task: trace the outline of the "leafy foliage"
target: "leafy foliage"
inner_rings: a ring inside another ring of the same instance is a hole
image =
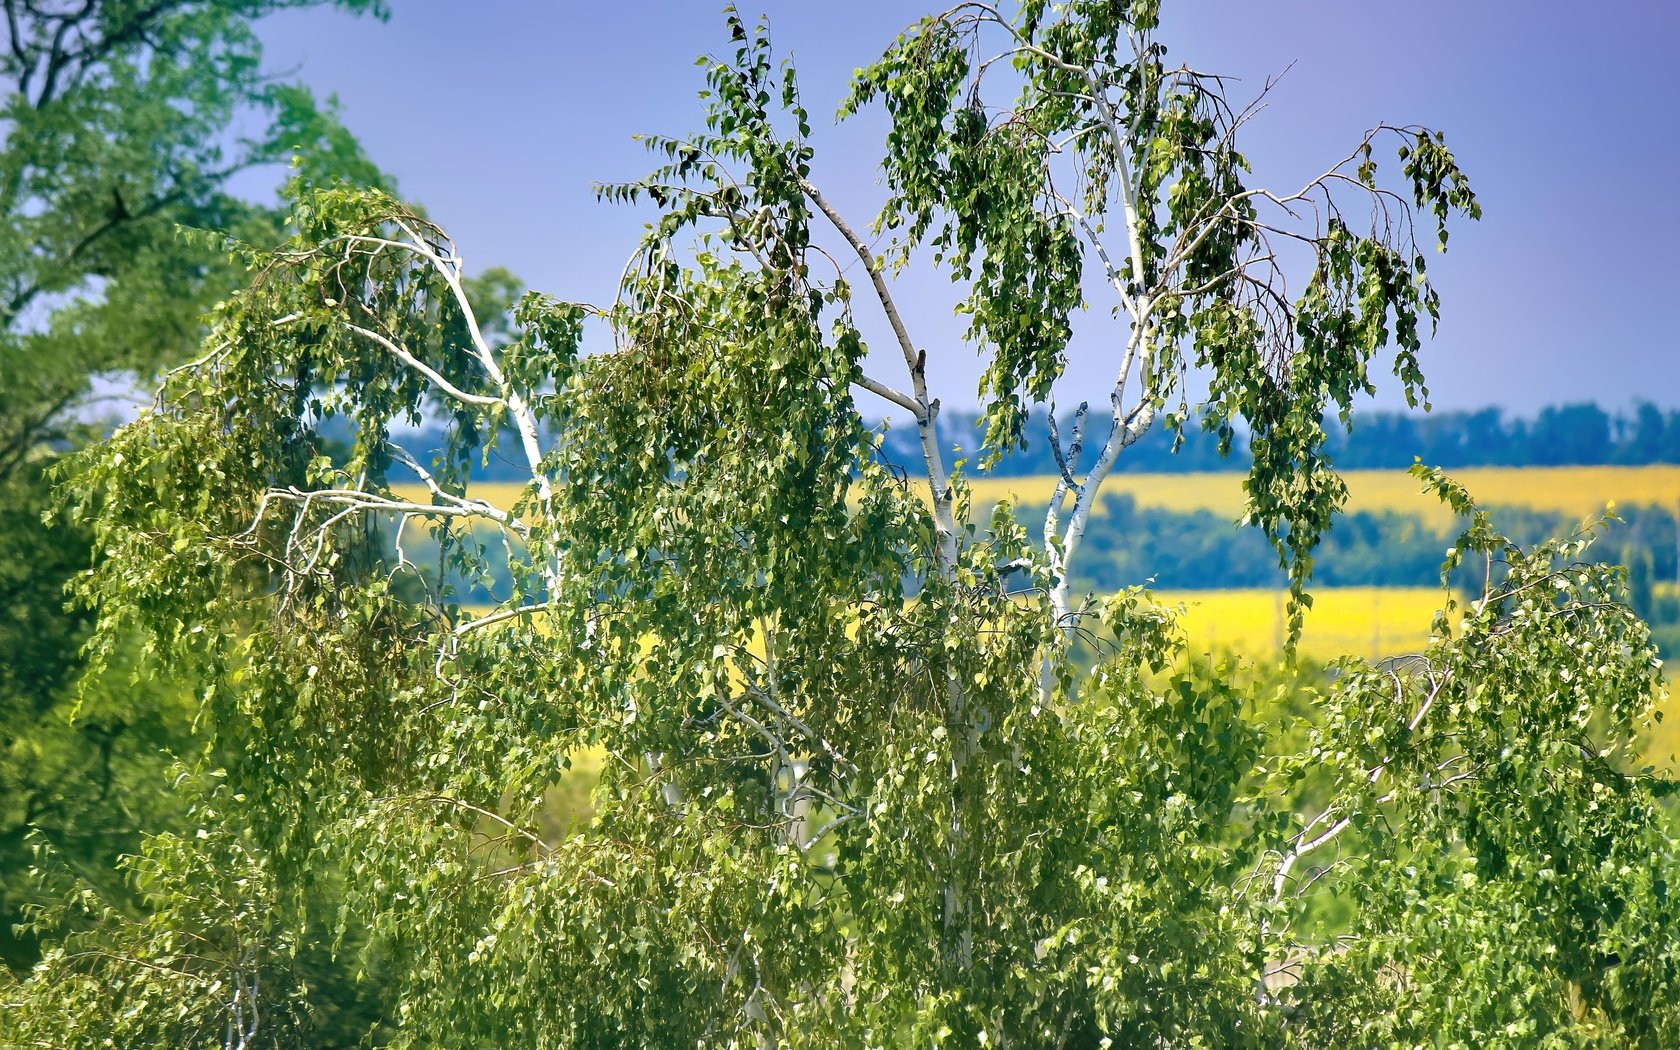
[[[892,196],[878,226],[905,230],[904,251],[927,241],[969,287],[970,337],[993,351],[982,389],[991,459],[1020,443],[1027,402],[1045,401],[1068,348],[1070,312],[1082,305],[1083,233],[1131,326],[1112,390],[1110,425],[1085,482],[1068,481],[1076,495],[1094,494],[1119,452],[1148,430],[1159,410],[1176,429],[1189,418],[1189,365],[1211,374],[1200,416],[1228,451],[1237,421],[1248,434],[1250,517],[1276,546],[1301,601],[1313,549],[1346,495],[1325,454],[1323,415],[1331,404],[1346,418],[1355,395],[1372,390],[1367,366],[1389,344],[1409,402],[1425,394],[1417,359],[1420,318],[1433,319],[1437,308],[1405,196],[1432,214],[1438,246],[1445,249],[1449,214],[1479,215],[1479,206],[1440,135],[1420,128],[1378,127],[1347,158],[1292,194],[1244,185],[1249,166],[1235,139],[1253,109],[1233,109],[1219,78],[1166,65],[1154,4],[1024,5],[1019,26],[986,3],[966,3],[918,25],[859,77],[845,112],[882,96],[895,121],[885,165]],[[985,74],[1007,60],[1023,86],[1017,104],[996,109],[984,103]],[[1407,196],[1381,186],[1373,146],[1396,137]],[[1291,303],[1280,291],[1291,247],[1306,255],[1310,268],[1303,295]],[[1110,255],[1101,237],[1112,210],[1123,224],[1121,250]],[[1369,224],[1356,229],[1344,191],[1353,188]],[[1077,512],[1063,540],[1070,557],[1080,540]],[[1303,230],[1295,220],[1303,207],[1317,218]]]
[[[0,487],[0,856],[0,954],[9,968],[26,971],[40,952],[36,932],[18,927],[44,898],[32,875],[32,843],[114,909],[132,910],[139,897],[124,890],[118,857],[139,851],[143,835],[179,826],[185,805],[168,787],[171,756],[196,763],[203,758],[191,727],[203,681],[151,662],[139,639],[113,637],[104,667],[89,673],[79,652],[93,625],[88,609],[66,609],[66,585],[93,562],[91,530],[56,519],[52,480],[63,453],[98,437],[134,379],[193,356],[205,336],[203,314],[242,279],[220,248],[179,234],[183,224],[271,242],[280,235],[285,211],[239,199],[226,188],[237,173],[291,158],[315,179],[384,182],[336,118],[306,90],[264,72],[252,21],[277,10],[308,5],[300,0],[185,0],[81,2],[6,2],[6,48],[0,54]],[[378,2],[347,0],[345,10],[379,13]],[[254,130],[243,138],[228,132],[243,123]]]
[[[92,624],[85,612],[64,612],[66,582],[85,567],[90,542],[84,532],[44,526],[49,488],[32,462],[0,485],[0,650],[7,654],[0,668],[0,798],[5,802],[0,827],[0,956],[13,968],[27,968],[36,958],[36,938],[14,931],[27,918],[26,907],[44,899],[30,872],[32,839],[51,847],[76,874],[106,893],[124,897],[115,858],[139,847],[141,832],[161,829],[179,817],[179,803],[165,788],[166,751],[190,747],[191,692],[168,680],[136,680],[133,654],[125,651],[106,675],[83,676],[78,650]]]
[[[61,886],[60,900],[35,916],[31,925],[55,938],[32,978],[37,987],[51,988],[49,1001],[11,1012],[6,1037],[25,1045],[222,1046],[254,1045],[258,1036],[281,1045],[335,1046],[370,1030],[379,1017],[373,997],[321,986],[341,978],[324,951],[325,923],[297,908],[303,902],[282,892],[265,857],[223,820],[222,808],[240,802],[213,779],[180,785],[201,825],[194,834],[155,833],[122,864],[142,897],[137,910],[113,906],[109,897],[53,868],[48,880]]]
[[[9,471],[41,445],[75,438],[90,377],[107,373],[140,372],[177,360],[202,339],[201,314],[236,282],[215,252],[185,246],[175,234],[178,225],[221,230],[268,241],[278,234],[274,210],[250,205],[224,190],[229,178],[242,170],[299,156],[313,176],[377,185],[383,181],[342,127],[300,86],[276,82],[263,72],[251,20],[273,11],[320,0],[168,0],[164,2],[22,3],[7,3],[9,49],[0,59],[5,137],[0,156],[0,411],[0,470]],[[254,107],[264,119],[258,137],[229,142],[225,129]],[[350,10],[379,10],[375,0],[342,0]]]

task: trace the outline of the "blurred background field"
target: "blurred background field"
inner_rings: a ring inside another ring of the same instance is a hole
[[[1478,467],[1450,471],[1483,505],[1521,507],[1566,515],[1578,520],[1603,512],[1607,504],[1675,506],[1680,503],[1680,465],[1608,466]],[[1189,473],[1119,473],[1106,478],[1095,514],[1103,514],[1107,500],[1128,494],[1138,506],[1184,513],[1204,510],[1235,521],[1243,510],[1242,473],[1224,471]],[[1350,493],[1348,511],[1411,513],[1437,529],[1449,526],[1454,518],[1435,498],[1422,493],[1417,480],[1401,470],[1354,470],[1344,474]],[[977,514],[1005,499],[1024,507],[1044,507],[1055,489],[1054,475],[979,476],[968,479]],[[525,488],[517,482],[491,481],[474,484],[471,494],[505,510],[511,507]],[[427,492],[419,483],[393,486],[405,498],[427,503]]]
[[[1303,655],[1323,661],[1346,654],[1373,660],[1420,651],[1427,645],[1432,618],[1445,598],[1440,588],[1315,588],[1300,647]],[[1168,592],[1157,595],[1164,603],[1184,605],[1182,627],[1194,653],[1234,649],[1254,657],[1280,652],[1287,632],[1286,592],[1276,589],[1244,589]]]
[[[1674,505],[1680,500],[1680,465],[1643,466],[1533,467],[1480,467],[1449,471],[1485,506],[1515,506],[1560,513],[1579,519],[1605,511],[1606,503]],[[1115,474],[1104,480],[1103,501],[1121,494],[1130,495],[1140,507],[1155,507],[1180,513],[1204,510],[1236,520],[1243,512],[1242,474],[1228,471],[1174,474]],[[1348,511],[1413,513],[1434,527],[1446,527],[1454,520],[1451,512],[1431,496],[1421,493],[1419,482],[1403,470],[1355,470],[1344,474],[1349,490]],[[981,509],[1006,498],[1020,505],[1045,506],[1055,489],[1054,476],[971,478],[974,506]],[[1103,513],[1101,500],[1093,513]]]
[[[1322,662],[1345,654],[1375,660],[1421,652],[1428,643],[1431,624],[1446,595],[1440,588],[1314,588],[1312,610],[1308,613],[1300,647],[1302,658]],[[1182,604],[1184,612],[1181,624],[1192,654],[1218,655],[1222,651],[1235,651],[1252,660],[1267,661],[1280,655],[1286,631],[1286,592],[1262,589],[1231,589],[1158,594],[1168,604]],[[1653,727],[1643,747],[1643,759],[1671,771],[1680,772],[1680,702],[1671,696],[1661,709],[1665,717]],[[1680,589],[1671,584],[1657,588],[1665,600],[1680,600]],[[1675,683],[1672,665],[1667,670],[1672,689]]]

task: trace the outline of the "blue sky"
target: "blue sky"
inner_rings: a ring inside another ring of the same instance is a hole
[[[1669,0],[1630,0],[1601,6],[1512,0],[1415,0],[1383,4],[1327,0],[1178,0],[1161,37],[1176,58],[1243,78],[1234,93],[1243,97],[1288,68],[1245,142],[1260,182],[1290,188],[1344,154],[1375,122],[1422,123],[1443,129],[1485,205],[1484,221],[1455,230],[1451,251],[1431,268],[1445,304],[1442,328],[1423,358],[1436,405],[1463,408],[1495,403],[1526,413],[1544,404],[1593,399],[1613,408],[1640,398],[1680,406],[1680,337],[1671,316],[1680,302],[1680,5]],[[623,0],[611,4],[545,0],[391,0],[394,16],[384,24],[319,10],[277,16],[262,23],[270,63],[339,98],[344,118],[374,156],[452,232],[472,266],[504,265],[533,287],[566,298],[606,302],[647,215],[595,202],[591,182],[635,178],[650,166],[633,132],[683,133],[699,123],[697,54],[725,47],[720,0]],[[876,168],[884,126],[877,115],[833,128],[828,120],[854,68],[874,58],[898,30],[930,8],[910,0],[759,0],[742,11],[768,14],[779,50],[794,57],[815,122],[816,180],[860,224],[880,205]],[[953,293],[942,277],[909,279],[901,293],[947,404],[973,404],[977,365],[948,309]],[[1105,330],[1097,324],[1071,350],[1078,360],[1058,390],[1062,404],[1106,393]]]

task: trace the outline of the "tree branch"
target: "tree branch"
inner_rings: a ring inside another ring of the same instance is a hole
[[[462,390],[399,344],[379,333],[346,320],[345,328],[378,343],[410,367],[424,375],[435,386],[445,394],[465,404],[487,407],[505,404],[503,399],[499,397],[472,394]]]
[[[941,573],[948,575],[954,571],[957,556],[955,523],[949,482],[938,443],[936,423],[939,401],[929,398],[925,377],[926,353],[915,348],[888,287],[879,261],[844,218],[810,181],[802,179],[801,188],[806,195],[829,220],[857,254],[870,278],[873,288],[897,339],[911,379],[914,401],[920,407],[916,418],[940,542],[939,559]]]

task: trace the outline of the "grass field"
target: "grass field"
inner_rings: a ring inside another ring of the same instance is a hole
[[[1603,511],[1607,503],[1675,505],[1680,502],[1680,465],[1628,467],[1476,468],[1452,472],[1483,505],[1516,505],[1583,518]],[[1232,473],[1112,474],[1103,485],[1103,493],[1130,493],[1140,505],[1182,512],[1204,509],[1234,520],[1243,512],[1242,474]],[[1432,497],[1420,494],[1418,482],[1404,471],[1351,471],[1344,475],[1350,490],[1349,509],[1417,514],[1436,527],[1451,525],[1451,513]],[[984,477],[971,480],[975,507],[980,513],[1005,497],[1023,505],[1044,506],[1054,489],[1053,476],[1002,478]],[[524,489],[516,483],[485,483],[474,487],[472,494],[506,510]],[[425,490],[419,485],[395,486],[407,498],[428,502]]]

